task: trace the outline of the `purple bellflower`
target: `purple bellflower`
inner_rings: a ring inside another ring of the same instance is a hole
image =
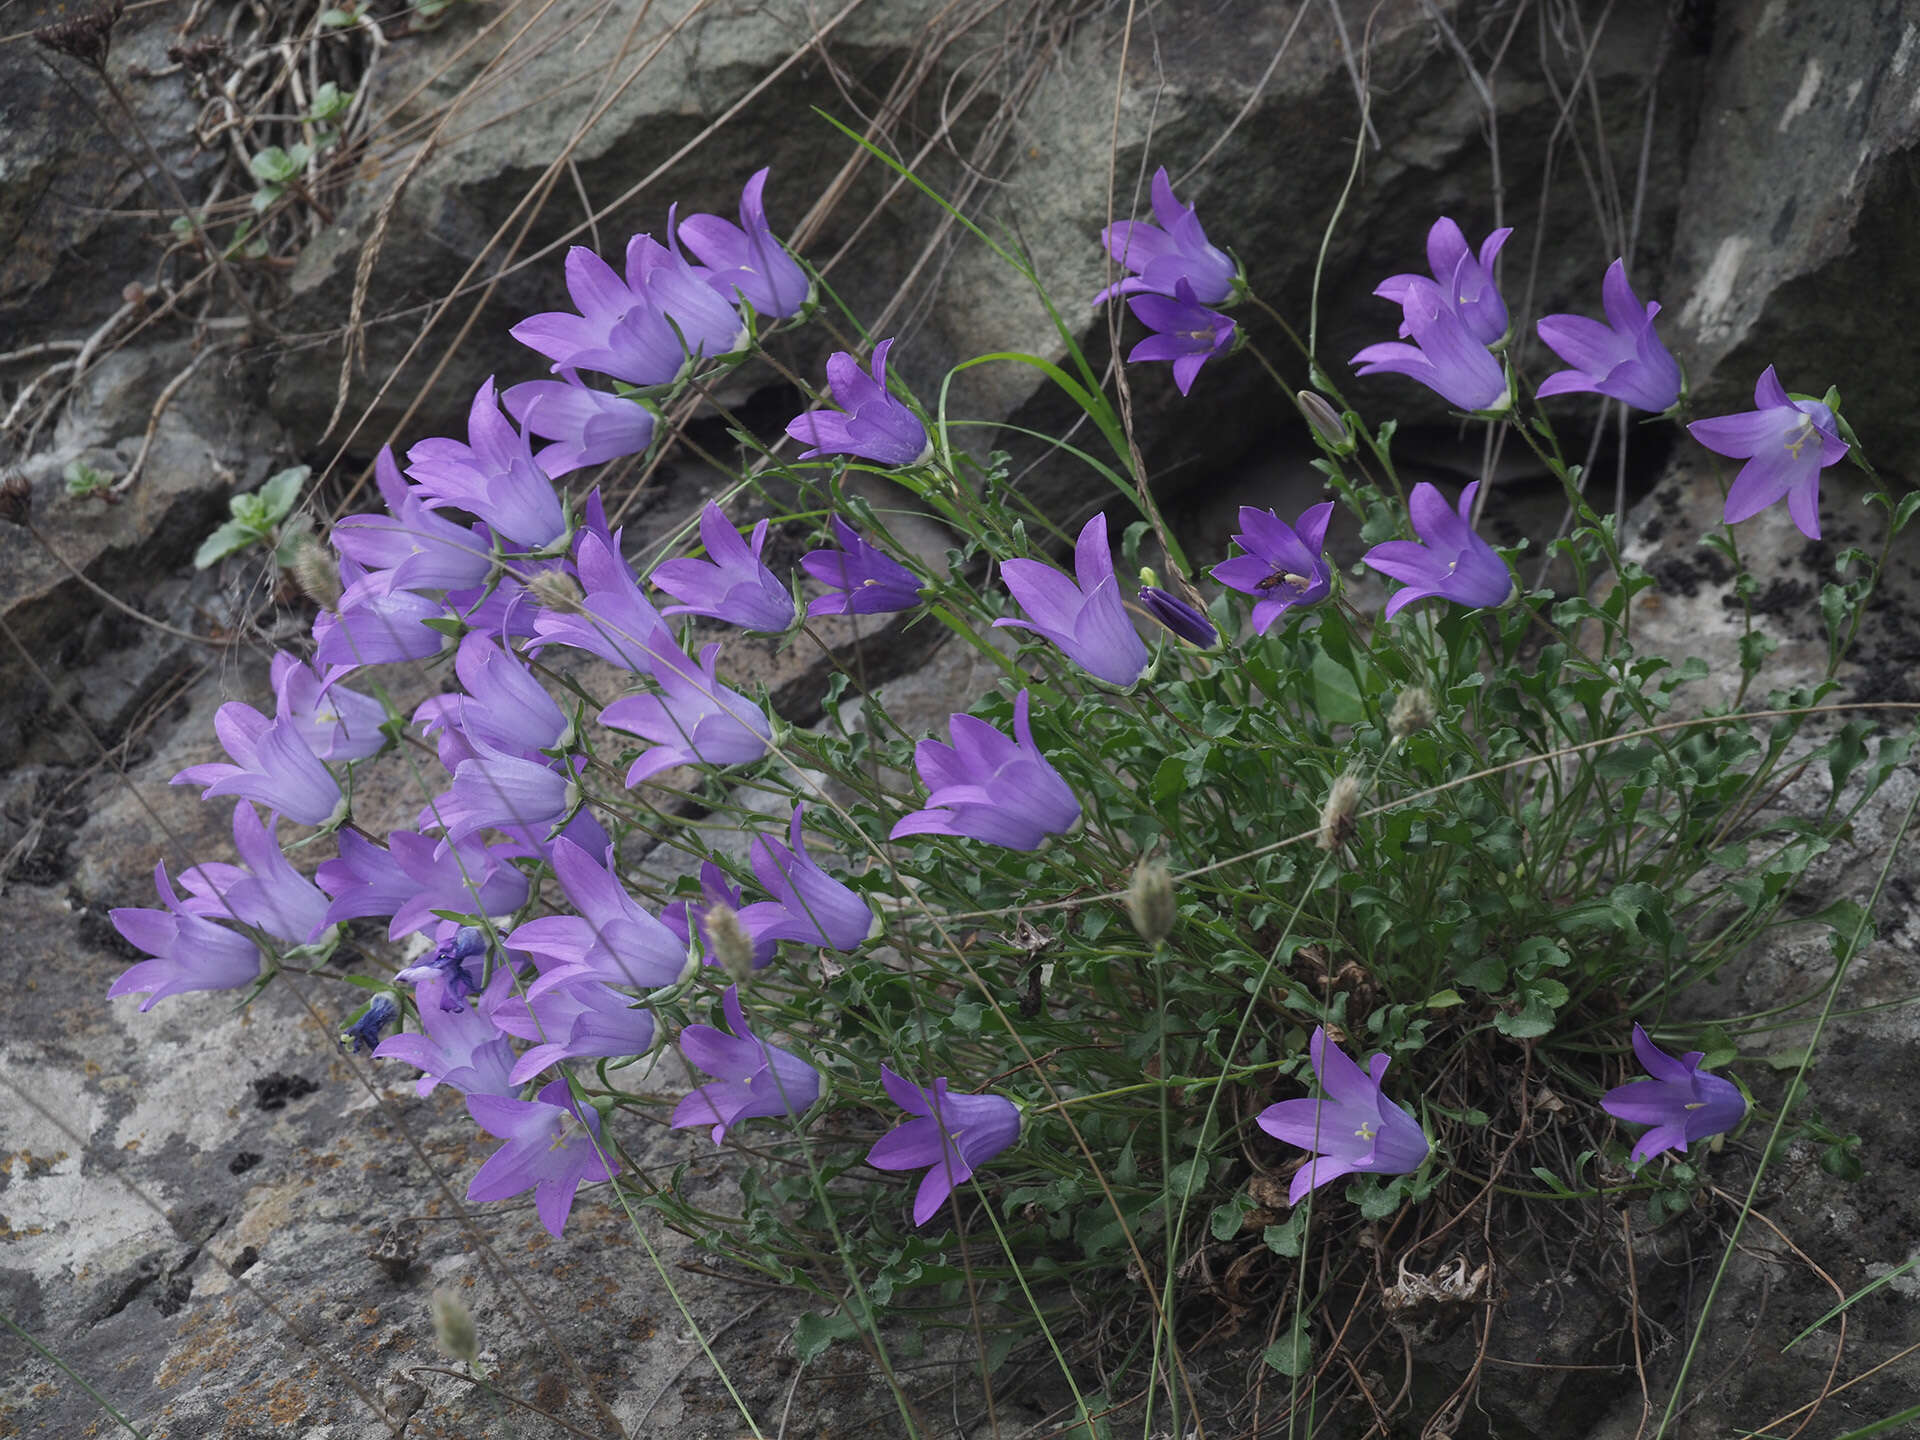
[[[1374,547],[1362,557],[1365,564],[1379,573],[1404,582],[1405,587],[1388,598],[1384,613],[1388,619],[1414,600],[1438,596],[1472,608],[1501,606],[1514,590],[1511,572],[1495,551],[1471,529],[1469,518],[1479,482],[1474,480],[1463,489],[1457,510],[1448,506],[1441,492],[1429,482],[1416,483],[1409,498],[1410,518],[1420,542],[1388,541]]]
[[[1819,503],[1820,471],[1844,458],[1850,447],[1839,435],[1832,410],[1821,401],[1794,400],[1779,383],[1773,367],[1769,365],[1756,383],[1754,411],[1693,422],[1687,429],[1698,442],[1715,453],[1747,461],[1728,490],[1723,518],[1730,525],[1744,521],[1785,497],[1792,522],[1810,539],[1820,538]]]
[[[506,407],[529,433],[554,441],[534,455],[535,464],[548,475],[555,476],[644,452],[650,446],[655,427],[655,415],[638,401],[587,387],[574,369],[564,369],[560,381],[535,381],[518,384],[505,391],[501,398]]]
[[[449,774],[454,774],[463,761],[480,757],[469,741],[462,719],[463,694],[456,692],[430,696],[415,709],[410,721],[427,737],[434,740],[436,752],[441,764]],[[510,751],[521,747],[507,746]]]
[[[762,518],[754,527],[750,541],[742,538],[715,503],[707,501],[699,517],[699,532],[709,559],[677,558],[658,565],[650,576],[652,583],[685,603],[660,609],[663,616],[689,613],[717,619],[750,631],[781,634],[791,627],[795,617],[794,599],[779,579],[760,559],[771,521]]]
[[[1474,341],[1483,346],[1494,346],[1506,336],[1509,325],[1508,311],[1493,274],[1496,257],[1513,231],[1508,227],[1493,230],[1485,239],[1476,258],[1458,225],[1448,217],[1441,217],[1430,229],[1426,244],[1432,280]],[[1416,284],[1428,283],[1428,277],[1401,273],[1382,282],[1373,293],[1402,304]],[[1411,318],[1400,333],[1404,337],[1411,334]]]
[[[253,806],[244,800],[235,805],[232,828],[241,866],[209,861],[192,867],[179,878],[192,897],[181,905],[186,912],[214,919],[233,919],[292,945],[304,945],[317,940],[328,927],[328,897],[287,861],[278,844],[274,824],[263,824]]]
[[[452,786],[422,811],[421,827],[438,823],[451,841],[459,841],[486,827],[519,837],[537,849],[544,849],[550,832],[566,820],[566,833],[582,844],[605,848],[605,832],[590,812],[578,806],[580,796],[571,774],[496,748],[476,737],[471,737],[478,758],[463,760],[455,771]]]
[[[916,745],[915,762],[920,778],[929,787],[928,806],[899,820],[891,830],[891,840],[921,833],[968,837],[1015,850],[1034,851],[1048,834],[1065,834],[1080,817],[1080,806],[1072,791],[1035,744],[1029,722],[1029,692],[1022,690],[1014,700],[1014,740],[983,720],[963,713],[950,716],[951,746],[928,738]]]
[[[1242,506],[1239,512],[1240,531],[1232,538],[1246,552],[1218,564],[1209,573],[1221,584],[1256,597],[1252,618],[1255,633],[1264,634],[1291,608],[1319,603],[1332,593],[1332,572],[1324,554],[1324,540],[1333,509],[1333,502],[1325,502],[1306,508],[1291,527],[1272,511]]]
[[[806,272],[773,235],[761,198],[770,171],[764,167],[753,175],[742,190],[738,226],[720,217],[702,213],[688,216],[678,227],[678,237],[708,268],[705,280],[721,297],[730,300],[736,292],[762,317],[785,318],[799,313],[813,297],[813,284]]]
[[[1418,1119],[1382,1093],[1381,1083],[1390,1062],[1385,1054],[1372,1055],[1366,1072],[1328,1040],[1324,1027],[1318,1027],[1310,1042],[1310,1064],[1328,1098],[1288,1100],[1269,1106],[1256,1117],[1257,1125],[1275,1138],[1314,1152],[1308,1163],[1296,1173],[1290,1187],[1289,1204],[1298,1204],[1310,1191],[1348,1173],[1411,1174],[1427,1157],[1431,1148]]]
[[[558,747],[568,728],[568,719],[551,696],[513,652],[505,650],[477,630],[462,637],[455,659],[456,674],[466,693],[458,702],[460,726],[470,741],[483,741],[503,751],[526,753]]]
[[[624,782],[629,789],[663,770],[684,764],[731,765],[751,762],[764,755],[772,730],[761,709],[716,680],[718,644],[706,645],[697,664],[680,651],[664,627],[659,627],[644,646],[652,658],[652,672],[664,693],[623,698],[601,711],[600,723],[654,742],[629,768]]]
[[[828,873],[806,853],[802,832],[804,806],[796,805],[792,811],[788,845],[759,834],[751,842],[749,856],[755,876],[775,900],[755,903],[740,911],[740,922],[757,947],[762,940],[789,940],[851,952],[865,941],[875,922],[866,901]]]
[[[1184,277],[1175,283],[1172,297],[1149,293],[1131,295],[1127,301],[1135,316],[1155,332],[1137,343],[1127,356],[1128,363],[1171,361],[1174,381],[1182,396],[1187,395],[1202,366],[1210,359],[1228,353],[1236,341],[1237,325],[1233,320],[1199,304],[1192,286]]]
[[[545,915],[520,924],[509,937],[510,945],[533,956],[542,973],[526,992],[535,1001],[555,986],[594,981],[650,990],[675,983],[687,969],[687,942],[633,900],[614,872],[579,845],[562,836],[551,846],[551,861],[562,888],[578,915]]]
[[[491,943],[486,930],[477,926],[456,926],[443,922],[442,937],[435,951],[395,973],[396,982],[419,986],[433,980],[441,983],[440,1008],[451,1013],[463,1011],[465,999],[481,991],[476,969],[483,967]]]
[[[1218,632],[1204,612],[1167,591],[1153,585],[1143,585],[1138,592],[1138,600],[1142,607],[1174,635],[1202,649],[1209,649],[1218,643]]]
[[[244,702],[229,702],[221,706],[215,717],[215,730],[232,763],[209,763],[186,768],[172,777],[171,784],[205,785],[204,800],[230,794],[251,799],[300,824],[320,825],[344,813],[345,801],[333,776],[311,750],[291,717],[270,721]]]
[[[370,570],[389,572],[388,587],[405,590],[457,590],[484,584],[492,570],[492,538],[485,530],[460,525],[434,514],[424,493],[406,484],[389,447],[382,446],[375,463],[376,480],[388,511],[386,515],[349,515],[336,522],[330,533],[331,544],[343,555]]]
[[[837,514],[830,521],[838,549],[814,549],[803,556],[799,564],[811,578],[829,588],[829,593],[812,599],[807,606],[807,616],[889,613],[913,609],[919,604],[921,581],[918,577],[862,537]]]
[[[444,636],[424,622],[446,616],[445,604],[397,585],[395,570],[365,572],[355,561],[343,560],[340,570],[345,589],[334,611],[323,611],[314,620],[315,661],[337,671],[437,656],[444,644]]]
[[[492,376],[477,389],[469,410],[469,443],[437,437],[424,440],[410,447],[408,472],[432,509],[454,506],[477,515],[498,535],[526,549],[536,549],[558,539],[567,529],[564,510],[547,473],[535,462],[527,435],[500,412]]]
[[[1608,268],[1602,286],[1606,325],[1582,315],[1558,314],[1545,316],[1536,323],[1540,340],[1571,368],[1547,376],[1536,389],[1536,397],[1582,392],[1600,393],[1632,407],[1659,414],[1678,404],[1682,381],[1681,368],[1655,332],[1654,320],[1661,308],[1657,302],[1641,303],[1627,280],[1623,260],[1617,258]]]
[[[448,1007],[445,1002],[446,978],[437,975],[424,980],[414,991],[422,1031],[398,1033],[379,1043],[373,1058],[401,1060],[422,1072],[416,1083],[416,1094],[423,1099],[443,1082],[462,1094],[513,1096],[519,1087],[508,1078],[516,1057],[507,1039],[486,1016],[487,1006],[512,993],[512,979],[504,966],[498,969],[475,1006]]]
[[[1401,334],[1411,336],[1413,343],[1385,342],[1366,347],[1351,359],[1359,376],[1383,372],[1404,374],[1435,391],[1451,404],[1468,411],[1499,413],[1511,407],[1511,388],[1502,364],[1471,331],[1437,285],[1421,276],[1407,276],[1401,297],[1404,319]]]
[[[614,1058],[644,1055],[652,1047],[655,1030],[653,1016],[626,995],[596,980],[551,988],[538,997],[523,998],[508,991],[502,994],[487,1015],[500,1031],[535,1043],[515,1064],[509,1078],[516,1087],[561,1061],[578,1058]]]
[[[1092,302],[1097,308],[1113,297],[1147,293],[1171,297],[1183,281],[1197,304],[1214,305],[1231,298],[1239,269],[1231,258],[1209,242],[1191,204],[1178,203],[1164,167],[1156,171],[1152,184],[1152,206],[1158,225],[1134,221],[1121,221],[1105,228],[1101,237],[1113,262],[1134,273],[1100,292]]]
[[[831,454],[845,454],[867,459],[884,466],[899,467],[923,463],[932,457],[932,444],[919,418],[887,389],[886,360],[895,340],[888,338],[874,347],[870,374],[848,352],[834,352],[826,362],[831,397],[840,410],[809,410],[786,425],[787,436],[810,447],[797,458],[804,460]]]
[[[669,1128],[712,1125],[712,1142],[722,1144],[728,1128],[746,1119],[788,1115],[799,1118],[819,1099],[820,1075],[812,1065],[787,1051],[760,1040],[750,1029],[734,985],[725,990],[722,1003],[729,1034],[709,1025],[689,1025],[681,1031],[678,1044],[688,1064],[718,1078],[691,1091],[676,1104]]]
[[[1075,580],[1042,561],[1015,558],[1002,562],[1003,581],[1031,620],[997,619],[993,626],[1031,629],[1053,642],[1078,666],[1095,677],[1119,687],[1130,686],[1145,672],[1150,660],[1148,649],[1129,619],[1108,546],[1106,516],[1102,512],[1086,522],[1075,546]]]
[[[629,287],[641,293],[673,325],[688,356],[711,359],[743,350],[749,341],[746,325],[728,298],[714,289],[683,257],[644,234],[633,237],[628,244],[626,265]]]
[[[389,939],[394,940],[436,924],[435,909],[465,914],[506,915],[524,906],[529,893],[527,878],[507,861],[526,852],[511,844],[488,846],[475,837],[449,843],[408,831],[391,832],[386,850],[355,832],[344,829],[337,834],[339,857],[319,865],[315,879],[332,900],[323,918],[328,924],[351,918],[390,916]]]
[[[367,758],[383,748],[387,740],[380,728],[386,718],[381,703],[335,682],[344,671],[334,670],[324,675],[286,651],[276,651],[271,663],[271,679],[276,698],[276,718],[289,718],[317,758],[322,760],[349,761]]]
[[[1677,1059],[1657,1048],[1640,1025],[1634,1025],[1632,1044],[1638,1059],[1652,1078],[1633,1081],[1608,1091],[1601,1099],[1602,1108],[1618,1120],[1655,1127],[1641,1137],[1630,1154],[1634,1162],[1644,1162],[1674,1148],[1685,1154],[1690,1143],[1729,1131],[1744,1118],[1748,1104],[1737,1086],[1726,1078],[1698,1070],[1705,1052],[1689,1052]]]
[[[502,1200],[534,1188],[536,1209],[543,1226],[557,1239],[562,1234],[580,1185],[611,1179],[619,1167],[611,1152],[598,1145],[602,1125],[596,1109],[575,1102],[563,1077],[549,1083],[532,1102],[481,1093],[467,1096],[468,1112],[483,1131],[507,1142],[484,1162],[468,1187],[466,1200],[476,1203]]]
[[[917,1191],[912,1212],[915,1225],[924,1225],[938,1212],[954,1188],[965,1183],[979,1167],[1011,1146],[1019,1137],[1022,1120],[1018,1105],[1001,1095],[951,1094],[944,1076],[925,1089],[906,1080],[882,1064],[882,1082],[889,1096],[903,1109],[916,1116],[883,1136],[869,1151],[866,1161],[878,1169],[893,1171],[929,1168]]]
[[[351,1053],[357,1054],[377,1051],[384,1029],[400,1017],[400,1006],[390,993],[382,991],[375,994],[358,1019],[341,1030],[338,1042]]]
[[[688,365],[686,349],[662,310],[635,283],[634,251],[629,247],[629,277],[625,282],[603,259],[585,247],[573,246],[565,259],[565,274],[569,295],[580,312],[542,312],[514,325],[512,337],[553,361],[552,370],[585,369],[639,386],[670,384]]]
[[[723,871],[713,861],[704,861],[701,867],[702,894],[699,900],[677,900],[661,908],[660,919],[679,939],[688,952],[697,955],[704,965],[719,967],[721,963],[707,944],[704,927],[707,914],[715,905],[722,905],[738,913],[744,908],[742,891],[729,883]],[[772,962],[778,942],[771,934],[752,938],[751,969],[762,969]]]
[[[161,862],[154,871],[155,886],[165,909],[122,907],[109,912],[110,921],[124,939],[153,958],[136,963],[117,978],[107,992],[109,999],[130,993],[147,992],[139,1008],[144,1013],[165,997],[184,992],[230,990],[250,984],[260,973],[259,953],[252,940],[189,911],[176,894]]]
[[[658,613],[643,592],[632,569],[619,552],[617,537],[599,535],[583,529],[576,543],[576,570],[585,595],[577,614],[539,609],[533,623],[536,640],[530,652],[554,643],[588,651],[624,670],[651,674],[653,656],[647,648],[653,635],[664,630]]]

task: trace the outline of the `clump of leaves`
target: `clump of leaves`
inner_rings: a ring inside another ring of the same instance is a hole
[[[265,482],[258,491],[234,496],[230,501],[231,518],[210,534],[197,550],[194,562],[197,569],[205,569],[220,560],[263,542],[273,547],[276,564],[285,565],[289,561],[291,544],[306,527],[287,520],[311,471],[309,466],[301,465],[282,470]]]

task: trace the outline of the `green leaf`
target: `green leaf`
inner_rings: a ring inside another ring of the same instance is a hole
[[[1281,1374],[1294,1379],[1304,1375],[1312,1368],[1312,1345],[1308,1316],[1303,1312],[1297,1311],[1285,1333],[1263,1352],[1263,1362]]]
[[[1427,998],[1425,1008],[1436,1010],[1452,1008],[1466,1003],[1456,990],[1449,988],[1438,991]]]
[[[311,472],[307,465],[299,465],[279,472],[266,481],[256,493],[262,505],[267,525],[277,524],[291,509],[298,499],[304,484]]]
[[[1254,1206],[1251,1198],[1243,1191],[1237,1193],[1212,1211],[1209,1222],[1210,1233],[1216,1241],[1225,1241],[1232,1239],[1241,1232],[1244,1216]]]
[[[300,172],[301,164],[292,154],[278,146],[269,146],[253,155],[248,163],[254,177],[268,185],[282,185]]]
[[[796,1353],[803,1364],[810,1363],[824,1353],[837,1340],[855,1338],[859,1332],[856,1322],[843,1311],[826,1315],[810,1312],[801,1315],[794,1324],[793,1338]]]
[[[1890,524],[1890,535],[1896,535],[1900,533],[1920,508],[1920,491],[1914,491],[1903,497],[1893,512]]]
[[[1295,1208],[1283,1224],[1266,1226],[1262,1232],[1262,1239],[1269,1250],[1285,1258],[1297,1258],[1301,1252],[1308,1213],[1305,1207]]]
[[[1484,955],[1456,970],[1452,977],[1457,984],[1469,986],[1489,994],[1498,994],[1506,988],[1508,981],[1507,967],[1503,960],[1493,955]]]
[[[341,90],[336,83],[329,81],[319,86],[313,97],[311,115],[315,120],[324,121],[330,120],[342,114],[350,107],[355,92]]]
[[[219,526],[201,545],[196,552],[194,560],[195,569],[205,569],[225,557],[246,548],[261,538],[258,531],[237,521],[228,521]]]
[[[1309,672],[1314,685],[1316,710],[1322,720],[1329,724],[1352,724],[1365,720],[1367,712],[1354,678],[1350,672],[1322,651],[1317,650]]]

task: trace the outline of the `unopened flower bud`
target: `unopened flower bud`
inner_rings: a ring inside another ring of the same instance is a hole
[[[1296,396],[1297,403],[1314,432],[1329,448],[1342,455],[1351,454],[1354,449],[1354,441],[1344,417],[1323,397],[1314,391],[1302,390]]]
[[[477,1328],[471,1311],[458,1295],[448,1290],[439,1290],[431,1297],[430,1308],[436,1341],[446,1354],[471,1365],[478,1357]]]
[[[1429,727],[1435,719],[1435,709],[1433,699],[1429,691],[1423,687],[1415,686],[1402,691],[1398,697],[1389,718],[1389,729],[1394,739],[1401,739],[1411,733]]]
[[[1142,607],[1174,635],[1202,649],[1211,648],[1218,643],[1218,632],[1203,612],[1168,592],[1148,584],[1141,587],[1137,596]]]
[[[754,944],[741,922],[737,911],[723,902],[716,902],[708,909],[703,922],[703,930],[711,953],[731,979],[738,983],[744,983],[753,973]]]
[[[297,539],[285,568],[301,591],[323,610],[331,610],[338,604],[342,591],[336,558],[331,550],[310,534],[303,534]]]
[[[1334,782],[1321,814],[1320,830],[1317,843],[1322,850],[1331,851],[1341,848],[1351,839],[1355,829],[1354,815],[1361,795],[1361,786],[1358,777],[1348,772]]]
[[[584,594],[577,582],[563,570],[555,568],[539,572],[527,582],[526,589],[541,608],[558,614],[577,614],[582,609]]]
[[[1171,877],[1165,865],[1156,858],[1142,858],[1134,868],[1126,899],[1128,914],[1136,931],[1150,944],[1158,945],[1173,931],[1176,915]]]

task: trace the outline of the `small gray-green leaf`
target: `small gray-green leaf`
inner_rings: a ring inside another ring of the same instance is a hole
[[[298,499],[304,484],[311,472],[307,465],[299,465],[279,472],[266,481],[256,493],[264,507],[265,517],[270,524],[276,523],[289,512]]]
[[[221,525],[201,544],[194,557],[195,569],[205,569],[225,557],[245,548],[258,538],[258,532],[236,521],[230,521]]]

